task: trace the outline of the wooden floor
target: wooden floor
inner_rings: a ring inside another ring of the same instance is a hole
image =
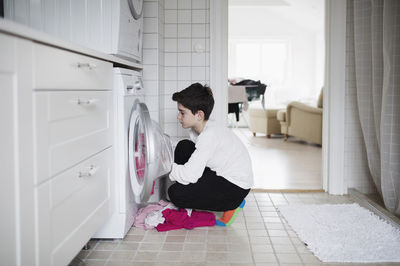
[[[234,128],[233,130],[248,148],[252,160],[254,177],[255,181],[254,190],[258,191],[277,192],[275,191],[288,192],[301,192],[322,191],[322,149],[320,146],[307,143],[291,138],[285,142],[282,137],[278,136],[268,139],[262,134],[258,134],[255,138],[248,128]]]

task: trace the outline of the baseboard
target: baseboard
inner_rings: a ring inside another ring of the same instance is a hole
[[[377,215],[381,218],[400,230],[400,218],[391,213],[383,207],[376,203],[360,192],[355,189],[348,189],[348,192],[352,199],[359,204],[359,205],[368,209]]]
[[[275,193],[306,193],[315,192],[313,193],[320,192],[324,192],[324,190],[322,189],[266,189],[254,188],[250,190],[253,192],[258,192]]]

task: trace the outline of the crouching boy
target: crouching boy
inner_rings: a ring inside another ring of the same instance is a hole
[[[174,204],[181,208],[189,208],[224,212],[223,217],[217,220],[217,225],[224,226],[230,225],[234,220],[237,214],[243,207],[245,203],[245,199],[253,184],[253,177],[250,157],[246,148],[237,136],[229,129],[209,119],[214,105],[214,100],[211,88],[196,83],[183,90],[173,94],[172,99],[177,102],[178,110],[178,119],[184,129],[190,129],[190,140],[183,140],[178,143],[174,153],[174,162],[169,177],[173,181],[177,181],[168,190],[169,197]]]

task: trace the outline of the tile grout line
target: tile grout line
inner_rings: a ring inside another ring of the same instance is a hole
[[[304,262],[302,257],[297,248],[296,247],[295,243],[293,241],[291,236],[290,238],[290,235],[287,230],[287,227],[285,227],[285,231],[286,231],[289,237],[290,242],[291,242],[295,249],[296,253],[300,259],[303,265],[307,266],[306,262]],[[282,196],[284,197],[288,204],[289,205],[291,204],[287,198],[286,195],[283,194]],[[280,212],[280,216],[281,222],[284,218],[283,216]],[[287,224],[289,226],[288,222],[285,219],[285,224]],[[299,238],[297,234],[296,235],[296,237],[302,242],[300,238]],[[293,232],[296,233],[292,228],[290,227]],[[315,255],[311,253],[314,257],[315,257]],[[300,202],[302,203],[303,201],[301,200]],[[303,244],[304,245],[305,245],[304,241]]]
[[[263,218],[262,218],[263,220],[263,224],[267,234],[271,247],[273,251],[274,256],[277,263],[280,264],[280,263],[276,254],[276,251],[269,234],[268,229],[266,226],[266,224]],[[256,199],[257,207],[260,213],[261,217],[262,217],[257,198],[255,197]],[[273,205],[273,203],[268,193],[265,193],[265,195],[267,195],[269,199],[272,203]],[[262,194],[264,194],[263,192]]]
[[[302,264],[306,266],[306,264],[304,263],[302,258],[296,247],[295,243],[293,242],[292,238],[288,232],[287,228],[288,228],[289,225],[280,212],[277,206],[273,200],[271,199],[272,202],[278,214],[278,216],[282,224],[288,226],[284,226],[284,229],[288,237],[290,242],[295,250],[296,254],[300,260]],[[285,200],[287,205],[291,205],[289,201],[284,194],[280,193],[279,193]]]
[[[242,212],[243,216],[246,229],[247,237],[249,241],[249,246],[251,254],[253,265],[256,265],[256,262],[255,261],[253,249],[251,244],[251,240],[248,229],[247,225],[247,221],[246,217],[244,213],[244,210],[242,210]],[[256,201],[256,199],[253,194],[253,193],[250,192],[251,194],[254,198]]]

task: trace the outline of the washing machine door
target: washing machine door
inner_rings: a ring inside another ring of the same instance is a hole
[[[147,202],[154,190],[154,183],[156,179],[169,173],[172,166],[173,157],[172,156],[172,146],[168,136],[162,133],[157,123],[151,120],[147,106],[143,103],[136,100],[133,107],[130,119],[128,146],[128,154],[129,168],[132,190],[135,196],[137,203]]]
[[[129,8],[134,19],[138,19],[142,16],[143,10],[143,0],[127,0],[128,2]]]

